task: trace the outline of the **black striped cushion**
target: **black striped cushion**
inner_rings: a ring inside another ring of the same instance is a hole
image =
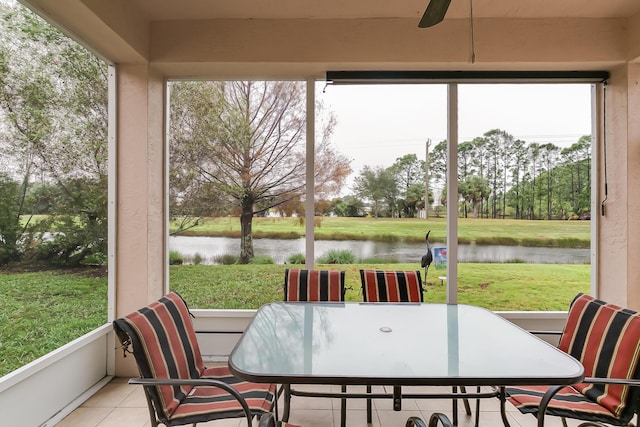
[[[363,298],[364,302],[423,302],[422,283],[420,271],[394,271],[372,270],[360,270]]]
[[[145,378],[174,379],[186,379],[211,378],[223,381],[231,385],[243,394],[252,411],[259,414],[270,410],[276,386],[272,384],[255,384],[239,380],[231,374],[227,366],[212,368],[205,368],[186,303],[177,293],[171,292],[159,300],[123,318],[114,321],[114,327],[121,338],[124,331],[130,338],[133,350],[141,376]],[[224,391],[215,387],[169,386],[159,386],[152,389],[151,396],[157,409],[158,417],[163,422],[170,421],[172,425],[191,423],[220,418],[243,416],[242,408],[234,398]]]
[[[313,270],[285,269],[284,294],[284,301],[303,301],[314,302],[321,301],[340,302],[344,301],[345,285],[344,286],[345,271],[329,270]]]
[[[636,312],[603,302],[587,295],[579,295],[572,303],[564,330],[558,347],[579,360],[584,365],[586,377],[639,379],[640,343],[640,316]],[[565,394],[558,397],[549,405],[549,413],[575,417],[576,413],[592,414],[594,418],[611,423],[616,420],[623,420],[622,425],[633,416],[635,401],[638,393],[627,386],[617,385],[605,385],[581,383],[569,389],[564,390]],[[507,390],[513,404],[524,412],[533,412],[540,400],[539,388],[521,387]]]

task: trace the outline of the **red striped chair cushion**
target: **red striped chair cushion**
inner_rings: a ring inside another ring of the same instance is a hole
[[[194,387],[192,392],[183,400],[169,418],[173,422],[179,421],[179,425],[202,421],[202,414],[224,413],[224,418],[243,417],[244,413],[236,399],[223,390],[215,387]],[[201,378],[218,380],[234,387],[244,398],[252,413],[262,413],[270,411],[276,390],[276,384],[262,384],[243,381],[233,375],[227,366],[206,368],[202,374]],[[212,419],[208,414],[208,419]]]
[[[550,415],[584,420],[586,415],[589,420],[599,421],[615,425],[626,425],[627,421],[620,422],[620,420],[614,417],[607,409],[595,402],[588,399],[581,393],[572,387],[565,387],[556,394],[549,403],[546,413]],[[528,413],[537,414],[539,404],[548,388],[547,386],[523,386],[519,387],[509,387],[506,389],[510,402],[523,413]]]
[[[256,384],[242,381],[232,375],[227,366],[205,368],[187,305],[178,293],[172,292],[152,304],[114,322],[114,326],[122,342],[124,333],[130,338],[133,351],[141,376],[145,378],[170,379],[195,379],[199,378],[216,379],[227,383],[237,389],[247,401],[252,412],[259,413],[268,412],[271,408],[276,385],[272,384]],[[235,398],[219,388],[211,387],[176,386],[157,386],[149,391],[160,420],[164,422],[168,420],[170,425],[192,423],[221,418],[242,417],[244,414],[240,405]]]
[[[631,379],[639,379],[640,343],[640,314],[599,300],[587,295],[579,295],[572,303],[559,345],[560,349],[570,354],[581,362],[585,369],[585,377]],[[571,389],[583,398],[566,391],[566,396],[556,398],[550,409],[549,413],[559,412],[580,413],[584,412],[591,413],[595,416],[611,419],[621,419],[633,414],[636,394],[629,386],[580,383]],[[508,392],[513,397],[515,406],[533,406],[538,395],[530,391],[530,388],[521,388],[529,391],[525,393],[513,389]]]
[[[172,292],[159,300],[121,319],[116,320],[117,324],[129,334],[133,342],[135,356],[142,378],[181,379],[199,378],[205,368],[186,304],[177,293]],[[176,387],[172,386],[156,386],[162,410],[167,416],[171,415],[191,391],[191,386]],[[136,347],[143,350],[138,352]]]
[[[285,269],[284,294],[284,301],[301,301],[316,302],[321,301],[340,302],[344,301],[345,285],[344,286],[345,271],[329,270],[311,270]]]
[[[581,295],[573,302],[565,328],[558,347],[583,363],[586,377],[613,378],[629,379],[636,378],[640,354],[640,316],[635,312],[593,298],[587,295]],[[630,387],[621,385],[583,384],[575,385],[575,388],[590,399],[596,401],[616,416],[620,416],[625,407],[625,403],[630,392]]]
[[[423,292],[422,281],[420,271],[393,271],[371,270],[360,270],[363,298],[364,302],[423,302]]]

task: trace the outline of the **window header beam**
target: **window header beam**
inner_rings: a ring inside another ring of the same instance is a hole
[[[605,71],[326,71],[326,82],[334,84],[394,84],[443,83],[557,83],[601,83],[609,79],[609,72]]]

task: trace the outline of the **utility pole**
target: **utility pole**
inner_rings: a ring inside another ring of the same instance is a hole
[[[429,177],[429,149],[431,142],[430,138],[426,141],[426,145],[425,168],[425,183],[424,204],[425,216],[425,220],[428,220],[428,209],[429,205],[428,196],[428,191],[429,185],[428,187]]]

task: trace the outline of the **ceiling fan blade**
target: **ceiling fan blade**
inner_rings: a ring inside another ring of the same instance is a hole
[[[435,25],[439,23],[443,20],[451,1],[452,0],[430,0],[426,10],[420,21],[418,26],[421,28],[427,28]]]

